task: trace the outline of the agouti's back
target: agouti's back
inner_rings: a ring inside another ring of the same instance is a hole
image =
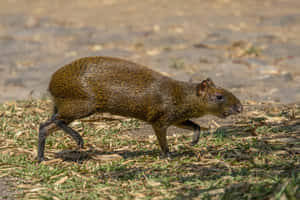
[[[146,67],[127,61],[119,59],[106,57],[90,57],[77,60],[61,68],[53,74],[49,87],[49,90],[54,99],[55,104],[60,114],[67,117],[71,114],[73,102],[77,104],[76,108],[84,106],[87,109],[83,110],[75,111],[74,115],[82,114],[84,116],[97,111],[102,112],[109,112],[113,114],[135,117],[147,121],[151,121],[154,116],[147,115],[148,109],[152,114],[163,105],[163,99],[162,95],[165,87],[170,87],[170,85],[175,83],[173,80],[158,73]],[[86,110],[90,111],[87,114]]]
[[[122,85],[122,89],[130,88],[140,90],[152,84],[154,80],[162,77],[157,73],[147,68],[128,61],[124,62],[124,60],[114,58],[102,57],[89,57],[87,58],[82,58],[62,67],[53,74],[49,87],[49,90],[54,97],[62,97],[66,98],[71,97],[89,97],[94,96],[99,89],[102,90],[109,87],[109,90],[113,90],[115,86],[118,91]],[[131,92],[139,92],[137,91],[130,91]]]

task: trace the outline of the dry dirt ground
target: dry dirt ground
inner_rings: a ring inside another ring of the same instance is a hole
[[[36,1],[32,0],[22,1],[11,0],[1,2],[0,13],[0,102],[26,98],[30,95],[39,96],[45,93],[51,74],[59,67],[77,58],[96,55],[113,56],[124,58],[149,66],[154,69],[168,74],[176,79],[197,81],[209,76],[217,83],[232,91],[244,100],[272,100],[284,102],[293,102],[300,99],[300,68],[298,64],[300,60],[300,12],[300,1],[296,0],[215,0],[209,1],[191,0],[187,1],[177,0],[151,0],[147,1],[131,0],[92,0],[87,2],[83,0],[71,1]]]
[[[298,64],[300,60],[300,0],[294,0],[191,0],[187,1],[177,0],[92,0],[60,1],[10,0],[1,2],[0,11],[0,102],[27,98],[31,96],[37,97],[44,96],[51,74],[59,67],[75,59],[85,56],[113,56],[128,59],[148,66],[180,80],[197,81],[210,76],[217,84],[229,89],[243,100],[265,101],[270,100],[286,103],[300,101],[300,68]],[[0,179],[0,197],[5,192]]]

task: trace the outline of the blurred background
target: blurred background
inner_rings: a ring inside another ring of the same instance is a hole
[[[300,25],[300,0],[294,0],[178,0],[149,0],[145,1],[135,0],[56,0],[48,1],[26,0],[0,0],[0,102],[45,96],[51,74],[57,69],[75,59],[87,56],[110,56],[124,58],[147,66],[179,80],[198,81],[210,76],[218,85],[229,89],[243,100],[252,101],[278,101],[284,103],[299,101],[300,97]]]

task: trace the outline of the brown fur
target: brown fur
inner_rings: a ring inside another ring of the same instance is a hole
[[[85,117],[97,112],[107,112],[118,115],[133,117],[148,122],[153,126],[161,147],[164,153],[168,153],[168,149],[166,139],[166,131],[169,126],[174,125],[196,131],[193,143],[198,142],[200,127],[187,119],[204,116],[206,114],[211,114],[222,117],[241,112],[242,108],[240,101],[232,94],[224,89],[215,86],[211,79],[204,80],[200,83],[193,83],[177,81],[172,79],[141,65],[120,59],[107,57],[89,57],[87,58],[82,58],[62,67],[53,74],[49,87],[50,94],[52,95],[55,107],[55,117],[52,118],[57,124],[59,120],[67,125],[74,120]],[[224,97],[224,102],[218,101],[216,95]],[[39,154],[39,160],[43,160],[43,152]],[[41,126],[41,132],[49,132]],[[44,150],[39,144],[39,152]]]

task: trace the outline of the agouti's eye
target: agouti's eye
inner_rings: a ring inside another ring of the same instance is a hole
[[[223,102],[224,100],[224,99],[223,95],[219,94],[216,95],[216,100],[219,102]]]

